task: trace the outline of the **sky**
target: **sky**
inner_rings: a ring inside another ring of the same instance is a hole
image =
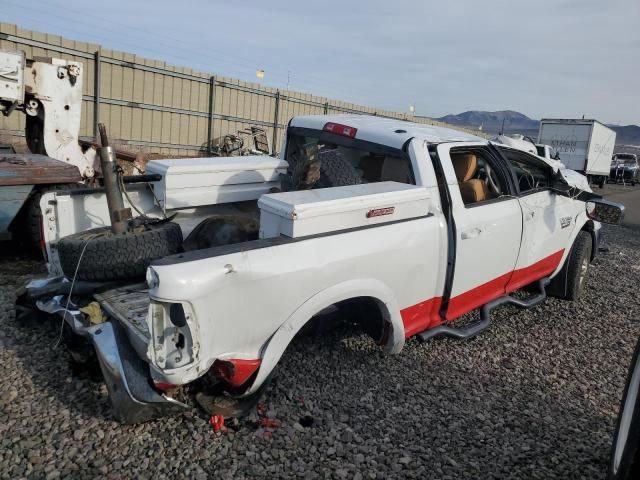
[[[517,110],[531,117],[595,118],[603,122],[623,125],[640,123],[640,0],[439,0],[350,1],[342,0],[233,0],[109,0],[101,3],[82,0],[0,0],[0,20],[25,28],[63,36],[215,74],[263,84],[391,110],[407,112],[413,104],[417,115],[436,117],[471,110]],[[256,79],[257,68],[265,71],[264,79]]]

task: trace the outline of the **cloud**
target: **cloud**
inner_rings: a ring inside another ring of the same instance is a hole
[[[246,0],[242,2],[199,0],[157,0],[153,2],[114,0],[93,5],[91,18],[88,22],[84,0],[4,0],[3,20],[76,39],[94,41],[107,46],[226,76],[255,80],[255,70],[262,67],[266,73],[264,84],[284,88],[289,76],[292,89],[400,111],[415,103],[419,114],[436,116],[472,109],[514,109],[535,117],[591,115],[606,122],[640,123],[640,90],[636,87],[640,72],[640,30],[636,26],[640,13],[638,0],[538,0],[534,2],[460,0],[452,2],[411,0],[352,2],[326,0],[318,2]]]

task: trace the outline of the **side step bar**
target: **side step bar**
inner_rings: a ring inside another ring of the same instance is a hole
[[[497,307],[507,304],[512,304],[522,309],[528,309],[536,306],[542,303],[546,298],[546,287],[550,282],[550,278],[546,277],[538,280],[538,285],[540,293],[528,299],[521,300],[508,295],[498,298],[482,306],[480,310],[480,319],[464,327],[457,328],[446,325],[442,325],[429,329],[417,334],[419,341],[424,342],[438,336],[443,336],[452,337],[458,339],[469,339],[481,333],[489,327],[491,323],[491,311]]]

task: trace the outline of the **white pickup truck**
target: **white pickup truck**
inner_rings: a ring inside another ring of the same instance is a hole
[[[118,419],[134,423],[189,407],[171,396],[181,387],[203,377],[223,386],[229,398],[255,398],[294,337],[311,319],[333,307],[360,312],[361,325],[388,353],[399,353],[408,337],[416,336],[423,341],[441,334],[467,339],[489,326],[491,309],[506,302],[527,308],[545,299],[545,292],[571,300],[578,298],[587,269],[598,250],[600,220],[618,224],[624,208],[595,196],[582,176],[558,168],[558,163],[454,130],[368,116],[310,116],[291,119],[281,158],[253,157],[151,161],[147,173],[156,175],[151,185],[141,185],[129,192],[129,200],[145,217],[170,218],[146,228],[153,233],[180,224],[177,252],[128,271],[127,266],[147,244],[128,242],[130,249],[112,250],[113,243],[84,249],[76,248],[89,238],[84,230],[110,224],[103,194],[92,191],[65,191],[46,194],[41,201],[50,275],[30,282],[18,295],[17,306],[21,317],[36,309],[64,317],[64,329],[88,337],[97,353]],[[319,176],[298,191],[279,191],[280,180],[297,174],[295,165],[319,165]],[[481,318],[462,328],[449,322],[478,308]],[[518,300],[507,294],[532,284],[540,291],[526,300]],[[108,321],[83,307],[97,300]]]

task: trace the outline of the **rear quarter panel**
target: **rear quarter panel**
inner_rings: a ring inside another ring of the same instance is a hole
[[[389,292],[386,304],[391,307],[391,314],[396,320],[400,319],[400,309],[415,305],[441,293],[446,257],[446,233],[444,224],[439,214],[418,219],[297,241],[274,246],[186,262],[153,266],[160,279],[159,287],[149,293],[153,299],[166,302],[177,301],[189,303],[193,310],[199,333],[200,355],[198,359],[201,374],[218,358],[262,358],[271,337],[306,303],[308,310],[305,316],[311,317],[337,300],[367,295],[362,285],[381,285],[368,294],[376,297],[376,290]],[[289,341],[308,318],[287,325],[287,339],[270,354],[279,358]],[[308,302],[322,297],[320,293],[332,289],[328,304]],[[395,331],[393,337],[400,348],[404,340],[404,331]],[[343,285],[343,291],[336,294],[336,286]]]

